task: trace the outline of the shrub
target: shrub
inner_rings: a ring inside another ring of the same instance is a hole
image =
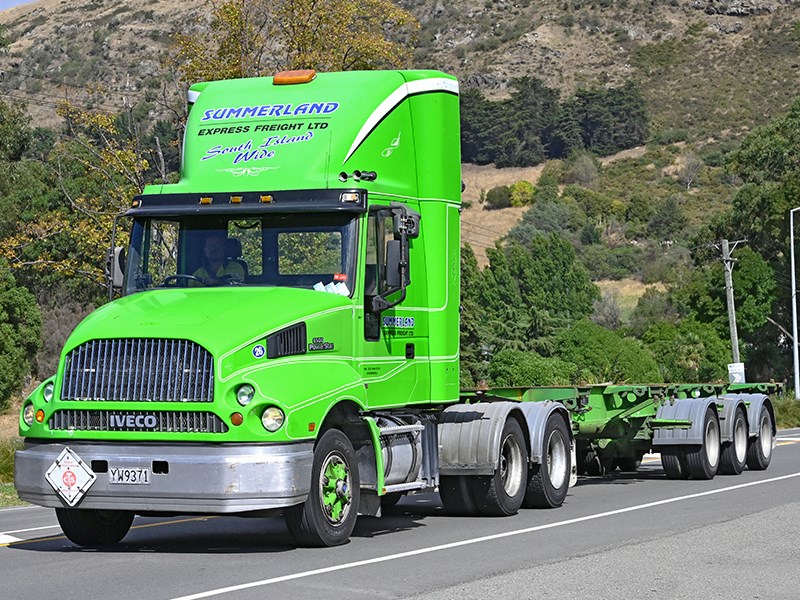
[[[486,205],[488,209],[501,209],[510,207],[512,203],[511,189],[507,186],[498,186],[489,190],[486,195]]]
[[[498,387],[510,387],[548,385],[566,385],[574,382],[577,371],[576,365],[556,358],[545,358],[535,353],[516,350],[503,350],[494,356],[489,365],[490,385]]]

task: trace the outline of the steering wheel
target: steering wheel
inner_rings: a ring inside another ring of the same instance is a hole
[[[163,287],[170,286],[177,287],[173,285],[180,280],[193,281],[198,282],[204,285],[206,284],[202,279],[197,277],[193,275],[185,274],[176,274],[165,277],[165,278],[161,285]]]

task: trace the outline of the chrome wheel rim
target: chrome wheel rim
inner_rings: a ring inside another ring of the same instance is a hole
[[[765,413],[762,417],[759,430],[759,442],[761,446],[762,455],[768,459],[771,455],[773,443],[773,434],[771,425],[771,421],[768,414]]]
[[[719,429],[716,421],[712,418],[706,423],[705,436],[705,447],[709,465],[713,468],[717,466],[720,454],[720,442]]]
[[[563,437],[560,431],[556,430],[550,433],[547,444],[547,461],[548,475],[551,483],[556,489],[560,489],[564,484],[568,476],[567,469],[568,462],[567,455],[567,446]]]
[[[323,462],[318,483],[320,492],[320,506],[327,522],[332,526],[337,527],[347,520],[351,507],[351,473],[344,456],[337,451],[333,451],[328,454]]]
[[[517,495],[522,485],[523,475],[523,458],[522,449],[516,436],[508,435],[503,441],[500,457],[500,465],[499,465],[503,487],[506,493],[509,497],[513,497]]]
[[[736,423],[736,427],[734,433],[734,448],[737,462],[740,464],[744,463],[746,459],[748,434],[744,419],[739,419]]]

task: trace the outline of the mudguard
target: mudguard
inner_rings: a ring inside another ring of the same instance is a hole
[[[542,402],[500,402],[453,405],[444,411],[439,427],[439,472],[444,475],[492,475],[497,467],[502,431],[508,417],[514,413],[521,423],[528,447],[529,462],[542,463],[545,424],[552,413],[557,413],[564,419],[571,436],[570,415],[560,402],[547,401]]]
[[[683,420],[692,422],[690,428],[655,428],[652,446],[657,447],[680,445],[702,445],[704,440],[703,421],[706,410],[711,405],[716,413],[718,397],[704,397],[702,398],[691,398],[679,399],[666,403],[659,407],[656,416],[656,420]]]
[[[733,440],[733,432],[735,412],[741,406],[744,410],[748,425],[751,421],[751,418],[747,411],[747,405],[741,394],[727,394],[717,400],[717,406],[719,414],[721,443],[725,443]]]
[[[439,471],[441,475],[490,475],[495,472],[498,460],[501,434],[507,418],[513,412],[517,412],[525,432],[525,417],[520,403],[508,402],[458,404],[446,408],[439,424]]]
[[[759,417],[762,407],[766,406],[770,413],[772,420],[773,435],[776,435],[776,418],[771,400],[766,395],[757,393],[753,394],[741,393],[743,394],[728,394],[724,397],[736,397],[746,404],[747,412],[747,416],[749,432],[749,437],[754,438],[759,436]]]
[[[529,457],[530,462],[542,464],[545,442],[544,438],[545,426],[551,414],[558,413],[564,420],[570,436],[570,445],[574,448],[572,436],[571,417],[569,412],[560,402],[551,401],[522,403],[520,407],[526,418],[530,440]],[[573,467],[576,462],[572,460]]]

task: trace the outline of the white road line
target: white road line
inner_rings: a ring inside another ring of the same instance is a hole
[[[800,437],[781,437],[779,436],[774,439],[779,442],[800,442]]]
[[[652,502],[553,523],[485,536],[379,557],[316,569],[218,589],[175,598],[170,600],[198,600],[237,591],[285,582],[343,570],[442,551],[555,528],[636,511],[681,501],[704,497],[793,478],[800,477],[800,472],[693,494],[691,494]]]
[[[2,534],[0,534],[0,546],[17,542],[21,541],[21,539],[15,537]]]
[[[44,507],[37,506],[31,505],[29,506],[20,506],[16,507],[2,508],[0,509],[0,513],[7,512],[23,510],[28,510],[37,508],[40,509],[44,508]]]
[[[0,536],[7,534],[23,533],[26,532],[43,530],[48,529],[58,529],[60,525],[53,525],[49,526],[45,526],[25,529],[19,530],[15,530],[0,532]]]

